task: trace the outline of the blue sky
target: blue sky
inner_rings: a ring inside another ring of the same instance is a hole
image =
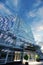
[[[2,15],[6,15],[4,14],[9,15],[13,15],[17,14],[20,18],[22,18],[23,21],[25,21],[25,23],[29,25],[30,23],[32,30],[32,31],[34,35],[35,41],[40,42],[38,41],[42,41],[43,43],[43,0],[0,0],[0,15],[2,12]],[[3,12],[4,12],[4,13],[3,14]]]

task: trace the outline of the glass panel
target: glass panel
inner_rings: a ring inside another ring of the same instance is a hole
[[[2,52],[0,53],[1,57],[0,56],[1,59],[6,58],[6,53],[4,52]]]
[[[16,50],[15,55],[14,61],[20,61],[21,59],[21,52],[17,51]]]
[[[10,52],[8,55],[7,63],[8,62],[14,61],[14,56],[15,56],[14,52]]]
[[[7,55],[6,52],[2,51],[0,53],[0,63],[5,63],[6,55]]]

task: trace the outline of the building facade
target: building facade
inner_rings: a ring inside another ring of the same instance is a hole
[[[26,24],[24,24],[24,22],[19,18],[18,17],[14,17],[14,16],[0,16],[0,51],[1,53],[0,53],[0,65],[1,63],[13,62],[13,61],[23,61],[23,56],[27,53],[27,54],[31,54],[31,57],[33,57],[32,59],[35,57],[32,55],[35,54],[35,52],[32,53],[32,51],[30,52],[30,49],[26,51],[25,47],[27,47],[26,45],[30,45],[31,43],[32,45],[35,44],[34,38],[31,29],[29,26],[27,27],[27,25]],[[29,51],[27,52],[27,51]],[[32,49],[31,49],[32,50]]]

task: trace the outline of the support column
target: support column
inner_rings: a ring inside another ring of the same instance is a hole
[[[6,60],[5,58],[5,63],[7,63],[9,52],[7,50]]]
[[[22,50],[21,55],[21,62],[23,62],[23,58],[24,52]]]

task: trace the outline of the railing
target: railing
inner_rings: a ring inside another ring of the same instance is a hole
[[[5,64],[5,59],[0,59],[0,64]]]

